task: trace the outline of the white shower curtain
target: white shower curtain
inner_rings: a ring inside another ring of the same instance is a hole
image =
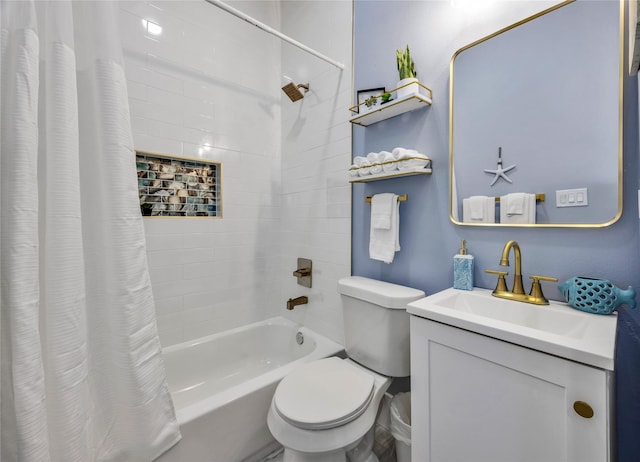
[[[0,243],[1,355],[1,461],[102,461],[135,462],[152,460],[181,439],[165,377],[146,260],[144,230],[137,199],[137,184],[126,90],[114,1],[0,1],[1,35]]]

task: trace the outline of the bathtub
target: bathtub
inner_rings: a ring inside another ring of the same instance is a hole
[[[277,384],[297,364],[338,354],[344,350],[342,346],[306,328],[280,317],[267,320],[169,347],[163,349],[167,378],[182,433],[182,441],[158,458],[156,462],[233,462],[258,460],[278,447],[267,427],[267,412]]]

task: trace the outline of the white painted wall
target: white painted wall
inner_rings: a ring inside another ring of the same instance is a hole
[[[299,308],[290,316],[337,340],[342,340],[342,320],[335,288],[338,276],[350,273],[350,192],[343,173],[349,166],[351,139],[347,121],[351,82],[351,2],[230,1],[236,8],[347,64],[345,73],[200,0],[164,1],[122,1],[120,15],[135,149],[223,162],[223,219],[145,218],[149,261],[161,339],[164,346],[284,313],[286,298],[304,294],[292,276],[297,255],[314,258],[315,279],[309,306]],[[312,91],[304,101],[292,104],[281,91],[283,73],[312,84]],[[152,35],[143,27],[143,18],[162,26],[162,35]]]

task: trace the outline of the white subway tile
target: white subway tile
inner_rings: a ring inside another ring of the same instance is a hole
[[[182,296],[186,293],[184,281],[177,278],[171,281],[166,281],[158,285],[154,285],[153,288],[154,299],[160,300],[168,298],[173,298]]]
[[[182,248],[183,241],[182,234],[174,233],[164,233],[162,234],[149,234],[146,239],[148,251],[154,251],[171,250],[178,249]]]
[[[215,276],[217,272],[220,272],[220,262],[214,262],[210,261],[208,262],[191,262],[183,264],[183,279],[195,279],[205,277],[210,277],[215,282]]]
[[[142,83],[137,82],[127,79],[127,85],[128,95],[130,99],[135,98],[143,101],[147,101],[147,87]]]
[[[150,250],[147,252],[148,258],[148,262],[150,267],[159,267],[176,266],[181,264],[183,260],[183,249],[172,249],[170,250]]]
[[[151,217],[145,217],[143,220],[146,236],[148,237],[153,234],[182,234],[186,228],[186,222],[182,220],[176,220],[175,218]]]
[[[298,315],[305,324],[336,337],[341,336],[341,310],[335,307],[335,278],[350,271],[350,188],[346,183],[346,170],[350,164],[351,128],[348,122],[351,93],[351,71],[338,72],[328,64],[283,44],[202,1],[158,1],[150,2],[122,2],[120,15],[123,32],[130,104],[136,149],[223,162],[222,190],[224,219],[144,219],[149,262],[162,345],[167,345],[284,312],[284,294],[297,290],[289,272],[296,256],[311,255],[318,264],[318,289],[306,310]],[[266,2],[242,3],[255,16],[279,24],[279,12],[283,11],[282,29],[300,33],[299,39],[322,49],[334,48],[350,60],[351,9],[340,2],[303,4]],[[308,94],[303,103],[291,104],[280,90],[282,73],[289,73],[297,82],[310,81],[314,90]],[[152,20],[164,28],[160,37],[144,37],[141,18]],[[299,11],[309,19],[302,23],[295,19]],[[348,37],[348,43],[342,46],[334,37]],[[287,262],[280,257],[286,250]],[[205,152],[204,143],[212,146]]]
[[[156,314],[158,316],[180,313],[184,310],[183,300],[183,296],[175,296],[173,297],[161,298],[155,300]]]

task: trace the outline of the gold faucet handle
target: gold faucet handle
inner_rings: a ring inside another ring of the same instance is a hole
[[[530,297],[535,298],[534,302],[540,304],[549,304],[548,300],[544,296],[541,288],[540,281],[553,282],[557,282],[559,278],[552,277],[535,275],[531,275],[529,278],[533,280],[530,293]]]
[[[558,278],[546,276],[535,275],[531,275],[530,278],[534,280],[534,283],[536,280],[541,281],[554,282],[558,282]]]
[[[485,270],[486,273],[498,275],[498,276],[503,277],[509,274],[508,273],[508,272],[496,270],[486,269]]]
[[[496,288],[495,287],[494,293],[497,292],[507,292],[508,290],[505,277],[508,275],[508,272],[496,270],[485,269],[485,272],[489,274],[493,274],[498,275],[498,280]]]

